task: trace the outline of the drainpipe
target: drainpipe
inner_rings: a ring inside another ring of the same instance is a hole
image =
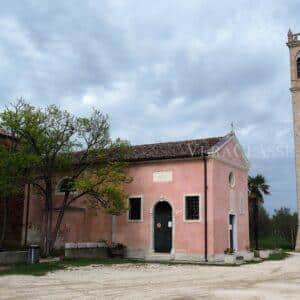
[[[208,236],[207,219],[207,188],[208,190],[207,183],[207,154],[204,154],[204,193],[204,236],[205,254],[205,262],[208,262]]]

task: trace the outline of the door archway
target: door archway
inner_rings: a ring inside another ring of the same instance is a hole
[[[154,210],[154,252],[170,253],[172,248],[172,208],[170,204],[166,201],[160,201],[155,205]]]

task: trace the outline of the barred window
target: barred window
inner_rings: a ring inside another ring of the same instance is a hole
[[[199,196],[186,196],[185,199],[185,219],[188,220],[199,220]]]
[[[133,198],[129,198],[129,212],[128,219],[131,220],[141,220],[141,197],[131,197]]]

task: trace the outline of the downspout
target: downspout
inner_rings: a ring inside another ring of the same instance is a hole
[[[205,262],[208,262],[208,237],[207,218],[207,188],[208,190],[207,183],[207,154],[204,154],[204,158],[203,156],[204,162],[204,234],[205,256]]]

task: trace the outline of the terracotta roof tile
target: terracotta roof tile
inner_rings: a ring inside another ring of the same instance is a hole
[[[192,157],[202,157],[215,147],[219,147],[224,141],[226,141],[229,135],[222,137],[214,137],[202,139],[189,140],[183,141],[171,142],[157,143],[151,144],[137,145],[131,146],[131,152],[126,160],[130,162],[155,160],[168,159],[191,158]]]

